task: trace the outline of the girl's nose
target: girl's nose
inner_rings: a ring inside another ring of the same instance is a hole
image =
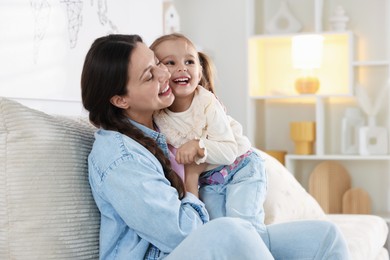
[[[187,68],[184,66],[180,67],[178,69],[179,73],[181,71],[187,71]]]

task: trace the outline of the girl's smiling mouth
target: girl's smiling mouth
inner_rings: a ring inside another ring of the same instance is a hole
[[[182,85],[187,85],[189,83],[190,79],[189,77],[180,77],[172,80],[175,84]]]

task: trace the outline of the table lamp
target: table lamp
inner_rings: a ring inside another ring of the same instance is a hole
[[[300,70],[300,77],[296,79],[295,84],[295,88],[299,94],[313,94],[317,92],[321,83],[315,74],[315,70],[321,67],[322,60],[323,40],[323,36],[314,34],[308,34],[306,35],[293,36],[292,41],[292,59],[293,67]]]

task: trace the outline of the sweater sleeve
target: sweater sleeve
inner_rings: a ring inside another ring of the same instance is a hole
[[[201,139],[204,144],[206,152],[206,155],[201,161],[211,164],[224,165],[228,165],[234,162],[234,161],[238,156],[238,146],[234,136],[232,128],[231,128],[229,119],[226,114],[220,102],[213,96],[210,103],[205,107],[206,123],[206,132],[202,135]]]
[[[252,145],[248,138],[244,135],[243,136],[243,131],[242,126],[240,123],[230,116],[228,116],[229,122],[230,120],[230,125],[232,129],[234,136],[238,146],[238,156],[242,155],[250,149]]]

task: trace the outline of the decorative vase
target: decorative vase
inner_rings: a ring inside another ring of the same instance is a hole
[[[313,144],[315,140],[315,122],[307,121],[303,122],[291,122],[290,125],[290,136],[293,141],[294,141],[295,145],[295,154],[299,154],[304,155],[312,154],[314,153]]]
[[[350,107],[345,110],[345,114],[342,120],[341,133],[341,154],[359,154],[359,129],[364,126],[364,119],[361,113],[359,108]]]
[[[361,127],[359,130],[359,151],[360,155],[383,155],[388,153],[388,137],[387,128],[383,127],[376,126],[375,117],[369,117],[368,126]]]
[[[330,19],[330,22],[332,30],[337,31],[345,31],[347,26],[347,22],[349,21],[349,17],[347,16],[345,11],[343,7],[338,5],[334,11],[333,15]]]

